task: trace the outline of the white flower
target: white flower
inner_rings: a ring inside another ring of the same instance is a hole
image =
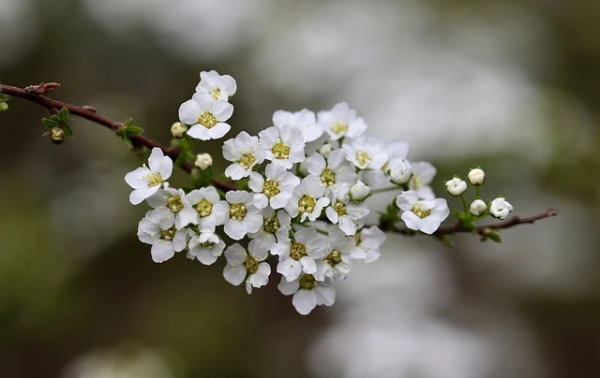
[[[188,129],[186,125],[180,122],[176,122],[172,124],[171,129],[171,133],[174,138],[182,138],[185,133]]]
[[[512,205],[502,197],[498,197],[490,203],[489,208],[490,214],[494,217],[502,220],[506,218],[513,209]]]
[[[295,188],[292,197],[285,207],[285,209],[293,219],[300,214],[301,218],[300,221],[303,222],[308,218],[309,220],[314,221],[320,216],[323,209],[326,206],[330,203],[329,199],[323,196],[325,192],[325,187],[320,178],[315,176],[308,176],[301,181],[300,185]]]
[[[411,165],[407,159],[398,157],[394,157],[389,160],[386,166],[386,172],[389,176],[390,180],[394,183],[398,185],[402,185],[407,183],[410,179],[412,174]]]
[[[353,255],[356,255],[355,237],[351,236],[347,236],[337,227],[332,227],[329,233],[330,246],[328,255],[323,259],[317,261],[317,271],[314,275],[318,281],[323,281],[328,277],[334,277],[338,279],[345,279],[349,272],[353,261]]]
[[[252,239],[260,243],[269,251],[277,242],[289,242],[289,232],[291,229],[291,217],[283,209],[276,212],[271,207],[267,207],[262,210],[263,223],[256,233],[250,233],[248,236]]]
[[[167,208],[170,212],[169,217],[174,218],[174,223],[177,229],[181,229],[190,224],[198,224],[198,215],[196,211],[187,199],[186,194],[182,189],[177,189],[169,187],[166,187],[147,199],[148,204],[153,208]]]
[[[366,217],[369,213],[369,209],[366,205],[350,202],[347,196],[337,198],[333,201],[331,206],[326,208],[326,217],[334,224],[338,224],[339,228],[347,235],[355,235],[358,221]]]
[[[263,220],[260,209],[255,206],[254,197],[251,193],[241,190],[236,191],[230,191],[226,193],[226,199],[229,204],[229,220],[225,223],[224,230],[229,237],[235,240],[239,240],[249,233],[254,233],[258,231],[263,222]]]
[[[273,114],[273,124],[278,130],[294,129],[301,132],[302,137],[304,144],[318,139],[323,133],[323,131],[316,123],[315,113],[306,109],[302,110],[297,112],[290,112],[281,110],[277,111]]]
[[[226,245],[219,237],[219,236],[210,231],[201,231],[201,233],[195,235],[189,240],[188,247],[189,251],[188,252],[187,257],[191,259],[196,259],[205,265],[211,265],[221,256]]]
[[[198,225],[201,232],[205,232],[209,231],[214,232],[216,226],[223,225],[227,221],[229,213],[229,207],[227,202],[221,200],[216,188],[210,186],[208,187],[193,190],[186,195],[186,199],[195,209],[198,215]]]
[[[149,168],[145,166],[137,168],[133,171],[126,174],[125,179],[126,183],[134,189],[130,195],[129,199],[132,204],[137,205],[157,192],[163,182],[167,180],[172,175],[173,162],[170,157],[164,155],[160,148],[153,148],[148,160]]]
[[[318,176],[324,185],[335,192],[339,191],[346,193],[353,184],[356,183],[357,177],[354,166],[346,160],[345,153],[343,150],[334,150],[329,155],[327,160],[320,154],[316,153],[307,159],[305,163],[308,171],[311,175]]]
[[[379,259],[380,255],[380,248],[387,239],[385,233],[375,226],[368,228],[363,228],[360,232],[355,235],[356,249],[352,252],[351,257],[354,259],[364,259],[365,262],[370,263]]]
[[[337,140],[343,137],[355,138],[361,136],[366,131],[367,126],[363,119],[357,116],[355,110],[351,109],[347,103],[344,102],[337,104],[329,111],[322,111],[318,113],[318,124],[322,129],[328,133],[332,140]]]
[[[223,147],[223,155],[226,160],[234,162],[234,164],[229,165],[225,171],[226,176],[236,180],[249,176],[255,166],[262,163],[265,158],[265,151],[259,144],[257,136],[251,136],[246,132],[243,131],[233,139],[230,139],[224,142]]]
[[[263,208],[269,205],[274,209],[280,209],[287,205],[292,196],[293,191],[300,183],[300,179],[293,174],[281,166],[273,164],[268,164],[265,169],[265,178],[257,172],[251,172],[248,185],[255,193],[259,193],[255,197],[258,207]]]
[[[467,187],[467,183],[459,178],[457,177],[456,177],[452,179],[447,181],[446,180],[445,186],[446,184],[446,190],[453,196],[460,196],[466,191]]]
[[[415,230],[419,230],[427,234],[431,234],[438,229],[442,221],[448,217],[449,213],[449,209],[445,199],[420,200],[416,191],[405,191],[396,198],[396,205],[403,211],[401,218],[409,229]]]
[[[389,159],[395,158],[406,159],[410,151],[410,147],[409,143],[403,140],[399,139],[395,139],[390,142],[386,144],[385,149],[388,155]]]
[[[235,79],[228,75],[219,75],[217,71],[212,70],[208,72],[204,71],[200,72],[200,81],[196,88],[196,92],[210,95],[215,100],[223,100],[227,101],[230,97],[234,95],[237,89],[237,85]]]
[[[433,191],[429,185],[433,180],[433,179],[436,174],[436,169],[431,163],[427,162],[412,162],[411,165],[412,172],[413,174],[410,180],[409,185],[409,189],[416,191],[419,198],[427,200],[431,200],[435,198]]]
[[[305,144],[300,131],[293,128],[287,128],[279,129],[275,127],[271,127],[259,132],[260,144],[266,151],[266,159],[271,161],[275,164],[282,165],[285,169],[290,169],[294,163],[299,163],[305,159],[305,155],[304,148]]]
[[[358,138],[353,139],[349,142],[344,142],[342,147],[346,154],[346,159],[351,162],[357,167],[361,169],[373,169],[378,170],[385,164],[388,159],[388,155],[382,140],[378,137],[373,135],[364,135]]]
[[[485,173],[482,169],[478,168],[476,168],[471,170],[468,174],[468,178],[471,184],[475,186],[479,186],[483,184],[485,180]]]
[[[223,137],[231,128],[230,124],[225,123],[231,116],[233,112],[233,106],[224,100],[215,100],[208,96],[195,93],[192,99],[183,103],[179,109],[179,117],[182,122],[191,126],[187,133],[190,137],[202,140],[218,139]]]
[[[480,216],[485,213],[487,209],[487,205],[484,201],[480,199],[475,199],[471,204],[469,210],[471,214],[476,216]]]
[[[315,260],[324,258],[328,254],[329,246],[329,241],[327,237],[318,233],[314,228],[308,227],[295,232],[292,240],[275,244],[271,250],[271,254],[279,256],[279,262],[277,266],[277,272],[285,276],[289,282],[298,278],[302,272],[308,274],[316,273],[317,268]]]
[[[253,287],[259,288],[267,284],[271,269],[268,263],[263,261],[268,257],[268,252],[265,248],[255,241],[251,241],[248,246],[248,252],[236,242],[225,250],[225,256],[227,260],[227,264],[223,272],[224,278],[233,285],[238,286],[245,280],[247,293],[251,294]]]
[[[356,184],[351,187],[350,190],[349,194],[351,199],[358,202],[362,201],[367,198],[370,192],[370,188],[361,181],[360,180],[356,182]]]
[[[307,315],[318,305],[322,305],[331,306],[335,301],[335,290],[329,278],[323,282],[317,281],[312,274],[304,274],[296,280],[289,281],[283,276],[278,288],[283,295],[293,295],[292,303],[297,311],[303,315]]]
[[[138,237],[141,242],[152,245],[151,249],[151,253],[153,261],[159,263],[163,262],[173,257],[175,252],[179,252],[185,249],[189,235],[189,229],[176,230],[174,226],[173,218],[169,216],[169,210],[165,208],[161,208],[147,212],[145,217],[139,222],[138,231]]]
[[[195,166],[201,169],[201,170],[205,170],[213,165],[213,161],[211,155],[207,153],[201,153],[203,154],[198,154],[196,155]]]

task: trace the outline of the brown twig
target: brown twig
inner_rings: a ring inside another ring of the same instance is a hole
[[[124,123],[115,121],[102,115],[98,114],[95,108],[88,105],[78,106],[49,98],[43,95],[52,91],[60,86],[60,83],[41,83],[37,85],[32,85],[22,88],[0,84],[0,93],[20,98],[43,106],[52,111],[60,110],[64,107],[72,114],[108,128],[113,131],[117,131],[124,127]],[[175,161],[180,155],[180,150],[175,147],[166,147],[161,145],[147,137],[140,135],[129,136],[134,146],[144,146],[150,148],[160,148],[167,155]],[[238,189],[234,184],[218,180],[212,180],[213,185],[225,191]],[[194,167],[194,165],[188,162],[180,167],[190,174]]]

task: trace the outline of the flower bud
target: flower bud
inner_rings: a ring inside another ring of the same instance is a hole
[[[205,170],[210,167],[212,166],[213,162],[211,155],[207,153],[202,153],[204,154],[198,154],[196,157],[195,166],[201,169],[201,170]]]
[[[513,209],[513,206],[507,201],[502,197],[500,197],[495,199],[490,203],[489,210],[492,216],[501,220],[505,219],[508,215]]]
[[[389,175],[392,182],[398,185],[402,185],[407,183],[410,179],[412,174],[411,167],[410,163],[406,159],[402,158],[392,158],[388,163],[386,171]]]
[[[484,201],[480,199],[475,199],[471,204],[469,210],[472,215],[477,216],[483,215],[486,211],[487,209],[487,205]]]
[[[446,182],[446,189],[452,196],[456,196],[456,197],[460,196],[464,193],[467,188],[467,183],[456,176],[455,178]]]
[[[478,168],[476,168],[471,170],[468,174],[468,178],[471,184],[475,186],[479,186],[483,184],[485,179],[485,173],[482,169]]]
[[[175,122],[171,127],[171,132],[173,137],[176,138],[182,138],[185,133],[188,129],[186,125],[180,122]]]
[[[370,191],[370,188],[361,181],[359,180],[357,183],[350,188],[350,198],[355,201],[360,202],[358,201],[362,201],[369,195]]]
[[[59,144],[63,143],[65,139],[65,133],[63,129],[57,127],[53,127],[55,128],[52,128],[50,134],[50,138],[51,142],[58,145]]]
[[[319,149],[319,153],[325,157],[326,158],[328,157],[332,150],[333,149],[330,143],[326,143]]]

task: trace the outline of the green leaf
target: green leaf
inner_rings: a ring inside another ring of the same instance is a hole
[[[46,127],[52,129],[50,128],[58,127],[59,123],[57,120],[53,119],[55,117],[49,118],[44,118],[46,117],[42,118],[42,124]]]
[[[64,130],[65,134],[66,137],[73,138],[74,136],[74,134],[72,128],[65,122],[60,122],[60,126],[59,127]]]
[[[8,104],[5,101],[1,101],[0,99],[0,112],[3,112],[8,110],[9,108]]]
[[[70,114],[67,108],[65,107],[63,107],[59,112],[57,115],[58,120],[61,121],[71,120]]]
[[[4,94],[0,94],[0,101],[2,101],[6,102],[10,100],[11,98],[11,96]]]
[[[126,128],[127,132],[126,130],[127,135],[138,135],[143,133],[144,131],[144,129],[140,127],[134,126],[127,126]]]

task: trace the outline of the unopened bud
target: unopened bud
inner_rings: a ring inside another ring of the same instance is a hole
[[[485,179],[485,173],[482,169],[478,168],[476,168],[471,170],[468,174],[468,178],[471,184],[475,186],[479,186],[483,184]]]
[[[196,157],[195,166],[201,169],[201,170],[205,170],[210,167],[212,166],[213,162],[211,155],[207,153],[201,153],[203,154],[198,154]]]
[[[490,213],[492,216],[501,220],[505,219],[508,215],[513,209],[512,205],[502,197],[498,197],[491,202],[489,208]]]
[[[50,136],[51,142],[58,145],[59,144],[63,143],[65,138],[65,133],[63,129],[56,127],[51,129]]]
[[[319,153],[325,157],[327,158],[331,152],[332,151],[332,147],[330,143],[326,143],[319,149]]]
[[[471,204],[469,208],[470,213],[475,216],[479,216],[484,214],[485,213],[487,209],[487,205],[484,201],[480,199],[475,199]]]
[[[456,177],[446,182],[446,189],[451,195],[456,197],[460,196],[464,193],[467,188],[467,183],[459,178],[457,177]]]
[[[361,181],[359,180],[357,183],[350,188],[350,198],[355,201],[362,201],[368,196],[370,192],[370,188]]]
[[[410,163],[406,159],[402,158],[392,158],[388,163],[386,171],[387,171],[389,175],[392,182],[398,185],[402,185],[408,183],[411,177],[412,173]]]
[[[186,125],[180,122],[175,122],[171,127],[171,132],[173,137],[176,138],[182,138],[185,133],[188,129]]]

